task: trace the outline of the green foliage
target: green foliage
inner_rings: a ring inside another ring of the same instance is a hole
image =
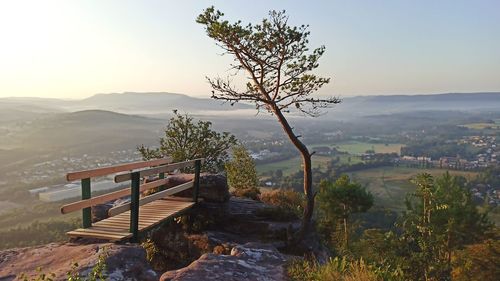
[[[275,207],[274,209],[264,210],[261,211],[261,215],[266,215],[271,216],[278,220],[289,220],[298,218],[303,212],[305,204],[304,195],[295,191],[287,189],[275,189],[275,190],[263,192],[260,197],[261,201]]]
[[[393,267],[398,265],[398,260],[402,254],[398,251],[401,247],[401,242],[398,235],[392,231],[385,231],[378,229],[366,229],[361,236],[360,239],[351,245],[351,250],[355,256],[362,257],[368,262],[387,267]]]
[[[54,273],[44,273],[42,268],[40,267],[39,266],[36,270],[38,274],[38,275],[34,277],[30,277],[26,274],[25,273],[21,273],[18,277],[18,280],[27,281],[54,281],[56,277],[56,274]]]
[[[246,149],[242,144],[237,146],[233,147],[232,154],[232,159],[225,164],[226,174],[227,172],[228,185],[232,188],[241,190],[246,189],[250,189],[257,188],[258,183],[258,179],[254,161]]]
[[[191,116],[187,115],[182,115],[174,110],[174,117],[171,118],[165,130],[164,135],[160,140],[160,147],[152,149],[141,145],[138,149],[145,160],[160,158],[167,156],[172,157],[175,162],[191,160],[198,158],[205,158],[206,160],[202,167],[202,171],[211,172],[219,172],[223,170],[224,164],[228,159],[228,149],[237,143],[236,138],[228,132],[220,133],[212,130],[212,122],[199,120],[196,124]]]
[[[373,195],[358,183],[352,182],[347,175],[343,175],[334,183],[322,181],[320,185],[320,191],[318,195],[318,227],[320,231],[324,236],[329,237],[339,231],[339,224],[343,223],[344,240],[343,245],[347,250],[349,232],[348,221],[351,215],[355,213],[365,212],[373,206]]]
[[[148,239],[140,244],[145,249],[146,253],[146,257],[149,262],[152,262],[155,254],[159,253],[158,252],[157,246],[155,244],[151,239]]]
[[[367,263],[362,259],[352,261],[345,258],[339,258],[330,259],[327,263],[322,265],[314,260],[311,261],[306,259],[293,261],[287,268],[287,272],[292,281],[322,281],[327,280],[350,281],[380,281],[385,280],[396,281],[403,280],[402,273],[399,269],[394,270],[387,268],[379,267]]]
[[[314,117],[320,114],[320,109],[329,107],[340,102],[336,97],[320,98],[310,96],[331,80],[317,76],[313,72],[319,65],[319,61],[326,48],[322,46],[310,51],[308,38],[310,33],[305,25],[298,27],[288,25],[288,17],[284,11],[269,11],[269,19],[263,19],[260,24],[252,24],[242,25],[240,20],[232,24],[221,18],[225,15],[212,6],[206,9],[197,17],[196,22],[203,25],[207,35],[211,38],[224,50],[224,54],[230,55],[235,61],[231,68],[236,74],[244,72],[248,80],[245,87],[235,88],[231,79],[215,78],[207,78],[212,88],[212,98],[228,102],[232,105],[238,102],[251,102],[255,104],[257,111],[264,110],[275,116],[291,142],[300,153],[304,161],[304,174],[303,189],[307,198],[305,207],[303,223],[294,240],[300,241],[307,231],[313,214],[314,202],[311,163],[311,154],[306,146],[296,134],[284,115],[293,111]]]
[[[211,38],[228,54],[234,57],[235,63],[233,70],[248,72],[249,80],[244,90],[238,91],[231,85],[231,81],[220,78],[208,79],[214,91],[211,98],[225,100],[233,104],[240,101],[254,102],[258,111],[262,108],[270,112],[288,112],[293,108],[307,115],[316,116],[319,108],[323,108],[340,101],[334,98],[322,99],[309,97],[310,95],[329,82],[329,78],[318,77],[310,72],[319,66],[319,60],[325,50],[324,45],[309,52],[308,46],[310,33],[305,25],[294,27],[288,25],[288,18],[284,11],[269,11],[269,19],[263,19],[261,23],[244,25],[239,21],[231,23],[221,18],[225,15],[212,6],[206,9],[197,17],[196,21],[204,26],[207,34]]]
[[[108,256],[108,249],[104,247],[99,255],[98,260],[96,264],[92,269],[88,276],[85,278],[80,276],[80,274],[78,271],[79,264],[75,261],[72,265],[72,269],[67,272],[67,281],[89,281],[106,280],[107,276],[105,275],[106,267],[106,259]]]
[[[406,200],[407,208],[397,225],[401,228],[401,247],[404,258],[402,262],[407,275],[413,280],[449,280],[452,269],[451,263],[453,252],[468,244],[476,242],[485,238],[485,233],[492,227],[485,215],[479,213],[472,202],[470,193],[465,188],[465,182],[459,177],[451,176],[447,173],[435,181],[430,174],[424,173],[416,176],[413,181],[417,188],[415,193]]]

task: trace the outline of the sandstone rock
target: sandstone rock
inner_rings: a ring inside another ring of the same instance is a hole
[[[34,247],[13,249],[0,252],[0,280],[16,280],[16,277],[23,273],[33,277],[38,275],[37,268],[41,267],[43,273],[54,273],[56,277],[55,280],[66,280],[67,272],[71,270],[73,263],[77,262],[79,266],[75,269],[82,276],[86,276],[96,264],[104,248],[107,253],[106,264],[106,272],[107,280],[157,280],[158,276],[156,272],[152,270],[146,259],[146,255],[144,249],[138,245],[121,245],[109,243],[89,244],[57,243],[52,243],[46,245]]]
[[[266,244],[258,243],[247,243],[247,244],[234,247],[231,251],[230,255],[205,254],[185,268],[164,273],[159,280],[168,281],[223,280],[227,281],[252,280],[260,281],[281,280],[287,280],[285,266],[290,258],[282,254],[274,247]]]
[[[151,263],[154,269],[162,272],[186,266],[204,253],[212,252],[214,247],[218,245],[210,242],[208,236],[203,233],[195,234],[186,232],[182,224],[174,222],[170,222],[157,229],[152,230],[149,235],[150,239],[147,243],[151,243],[150,258],[151,256]]]
[[[224,175],[216,174],[201,174],[200,177],[200,181],[199,198],[203,198],[206,202],[213,202],[222,203],[228,201],[230,197],[229,189],[227,183],[227,179]],[[169,176],[169,181],[168,185],[173,186],[187,182],[194,178],[194,174],[180,174],[176,175]],[[192,198],[193,194],[193,189],[189,189],[180,193],[176,194],[176,196],[183,197],[187,197]]]
[[[115,205],[111,202],[108,202],[108,203],[96,205],[91,207],[92,218],[92,222],[95,222],[108,218],[108,210],[112,208]]]

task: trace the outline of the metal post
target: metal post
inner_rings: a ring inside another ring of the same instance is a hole
[[[160,180],[165,178],[165,173],[159,173],[159,178]],[[159,187],[159,191],[160,191],[165,189],[165,185],[163,185]]]
[[[198,202],[199,188],[200,175],[201,165],[201,160],[195,160],[195,166],[194,185],[193,200],[196,204]]]
[[[91,179],[89,178],[84,178],[86,179],[81,179],[81,184],[82,200],[89,199],[91,198]],[[87,207],[87,208],[82,209],[82,224],[83,228],[88,228],[92,226],[92,218],[91,207]]]
[[[131,174],[131,195],[130,218],[130,231],[132,234],[131,242],[138,242],[139,217],[139,204],[140,182],[140,172],[135,172]]]

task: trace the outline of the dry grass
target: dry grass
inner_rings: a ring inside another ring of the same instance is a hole
[[[381,281],[385,279],[381,277],[380,272],[366,263],[362,260],[349,261],[344,258],[334,258],[336,259],[331,259],[323,265],[318,264],[316,261],[300,260],[296,260],[289,265],[287,269],[288,274],[291,280],[296,281],[321,281],[325,280],[352,281]]]

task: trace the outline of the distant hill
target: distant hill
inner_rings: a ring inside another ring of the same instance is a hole
[[[92,152],[99,152],[129,148],[143,143],[148,145],[155,144],[165,124],[165,120],[156,119],[99,110],[89,110],[69,113],[59,113],[32,120],[9,128],[8,132],[0,137],[0,146],[12,148],[21,148],[29,150],[52,151],[61,151],[81,153]]]
[[[178,110],[182,112],[194,112],[192,113],[211,111],[225,111],[232,110],[254,108],[250,105],[240,104],[233,106],[208,98],[196,98],[181,94],[169,93],[164,92],[146,93],[126,92],[122,93],[98,94],[82,100],[67,103],[64,107],[69,110],[99,109],[124,113],[131,114],[149,114],[170,113],[174,110]]]
[[[428,110],[437,111],[476,111],[480,110],[489,111],[500,111],[500,92],[490,92],[486,93],[453,93],[425,95],[387,95],[350,97],[344,98],[341,104],[337,105],[328,112],[344,117],[355,117],[380,114],[386,114]]]
[[[245,111],[247,116],[255,114],[254,105],[240,103],[233,106],[208,98],[196,98],[181,94],[162,92],[148,93],[126,92],[122,93],[99,94],[80,100],[47,99],[43,98],[0,98],[0,109],[14,109],[22,111],[22,115],[30,114],[55,113],[63,111],[100,110],[111,111],[128,114],[135,114],[157,116],[164,116],[171,113],[175,109],[197,115],[242,115]],[[479,110],[496,111],[500,110],[500,92],[492,92],[488,93],[455,93],[424,95],[386,95],[347,97],[343,99],[342,103],[329,110],[328,116],[332,114],[344,118],[425,110],[464,111],[475,111]],[[9,114],[8,120],[15,119],[15,114]]]
[[[13,107],[28,112],[52,112],[71,111],[94,110],[103,110],[129,114],[157,115],[160,114],[171,114],[173,110],[178,110],[181,112],[187,112],[195,114],[206,113],[212,115],[217,115],[217,112],[237,111],[243,109],[253,109],[254,106],[242,103],[231,106],[222,102],[208,98],[196,98],[181,94],[169,93],[164,92],[146,93],[125,92],[123,93],[97,94],[88,98],[77,100],[70,100],[46,98],[0,98],[0,109],[3,107]]]

